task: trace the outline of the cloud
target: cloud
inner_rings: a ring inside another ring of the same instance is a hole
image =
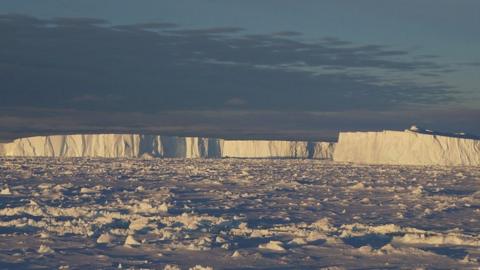
[[[82,95],[73,97],[70,102],[77,103],[96,103],[115,102],[122,102],[123,100],[122,101],[123,98],[119,96],[111,94],[109,94],[105,96],[100,96],[88,94],[84,95]]]
[[[131,115],[163,115],[162,112],[194,111],[210,120],[209,124],[197,117],[185,118],[164,114],[172,119],[163,121],[179,130],[179,124],[195,127],[191,119],[204,123],[198,130],[219,130],[217,125],[226,125],[233,119],[217,121],[199,112],[222,111],[233,109],[254,113],[256,119],[249,118],[252,122],[239,121],[238,128],[251,131],[253,123],[273,130],[289,118],[284,116],[301,114],[307,111],[327,112],[376,111],[393,111],[412,105],[425,106],[455,102],[456,90],[438,80],[447,70],[430,58],[417,58],[409,52],[376,44],[356,44],[333,37],[327,37],[316,42],[298,40],[301,33],[287,31],[273,34],[249,35],[246,30],[234,27],[221,27],[206,29],[184,29],[177,25],[163,22],[116,26],[102,20],[87,18],[61,18],[46,20],[20,15],[0,15],[0,29],[2,36],[0,51],[0,77],[1,89],[0,109],[16,111],[17,120],[25,125],[16,126],[18,130],[26,130],[30,123],[20,121],[17,117],[30,119],[28,113],[21,115],[22,108],[45,111],[73,111],[70,121],[78,126],[61,121],[63,131],[80,127],[96,129],[85,123],[83,115],[95,114],[95,119],[111,119],[97,126],[107,130],[120,125],[134,129],[140,121]],[[283,114],[281,118],[260,117],[261,112],[279,111]],[[112,120],[112,116],[127,117],[128,124],[122,124],[123,118]],[[38,123],[57,123],[48,117]],[[153,128],[155,121],[141,127]],[[36,125],[31,125],[39,130],[46,130]],[[266,125],[263,121],[271,121]]]
[[[54,24],[58,26],[72,26],[99,25],[106,24],[109,22],[107,21],[102,19],[90,18],[77,17],[73,18],[63,17],[60,17],[49,20],[49,23]]]
[[[2,26],[9,25],[9,24],[18,26],[25,25],[42,25],[47,23],[47,21],[45,20],[22,14],[0,14],[0,22]]]
[[[114,29],[125,30],[131,30],[135,31],[142,30],[156,30],[168,28],[175,28],[179,26],[177,24],[162,22],[151,22],[149,23],[141,23],[126,25],[117,25],[113,26]]]
[[[473,61],[475,62],[460,63],[460,65],[465,66],[476,67],[480,67],[480,61]]]
[[[226,105],[237,106],[243,106],[247,104],[248,102],[244,99],[236,97],[232,97],[234,98],[229,99],[226,101],[225,102]]]
[[[280,31],[282,32],[277,32],[272,34],[272,35],[277,36],[291,37],[296,36],[301,36],[302,34],[302,33],[295,31]]]
[[[123,97],[127,105],[106,101],[97,108],[107,110],[120,109],[145,111],[155,111],[169,109],[216,108],[223,106],[232,96],[251,101],[246,108],[263,109],[304,109],[309,110],[367,108],[376,109],[411,103],[431,103],[444,102],[453,98],[454,91],[449,86],[415,81],[395,82],[385,75],[375,74],[375,70],[388,71],[394,77],[411,73],[422,74],[441,74],[440,66],[434,62],[408,59],[409,53],[377,45],[356,45],[330,37],[315,43],[301,42],[284,35],[242,35],[239,28],[225,28],[146,31],[143,25],[127,29],[111,27],[100,20],[84,18],[66,19],[55,19],[49,22],[41,21],[34,18],[7,15],[8,23],[0,23],[3,30],[4,50],[9,52],[0,56],[0,81],[5,87],[8,98],[0,102],[0,106],[17,105],[48,107],[59,107],[72,106],[67,101],[78,95],[115,95]],[[64,25],[60,27],[51,27],[51,23]],[[337,72],[322,73],[326,69]],[[406,56],[401,61],[397,56]]]
[[[243,28],[233,27],[216,27],[218,28],[197,29],[192,29],[174,30],[170,30],[167,32],[185,36],[185,35],[200,36],[220,35],[227,34],[231,34],[240,32],[244,30]]]

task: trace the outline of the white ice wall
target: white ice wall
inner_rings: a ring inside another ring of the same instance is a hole
[[[333,155],[336,143],[326,142],[314,142],[312,143],[313,149],[313,154],[312,158],[315,159],[329,159],[329,160],[333,159]]]
[[[210,138],[128,134],[61,135],[32,137],[18,139],[10,143],[0,144],[0,156],[38,156],[61,157],[107,157],[111,158],[126,157],[139,157],[145,154],[157,157],[197,158],[208,157],[215,158],[224,157],[247,158],[301,158],[332,159],[336,161],[370,164],[429,165],[455,165],[480,166],[480,140],[469,139],[430,134],[425,134],[407,130],[403,132],[399,131],[367,132],[340,132],[338,143],[296,141],[260,140],[229,140]]]
[[[140,135],[126,134],[103,134],[101,135],[65,135],[41,136],[17,139],[11,143],[4,144],[4,155],[9,156],[40,156],[63,157],[134,157],[139,155],[139,149]]]
[[[235,140],[229,140],[210,138],[128,134],[88,134],[86,135],[62,135],[30,137],[18,139],[10,143],[0,144],[0,155],[7,156],[36,156],[59,157],[105,157],[109,158],[124,157],[139,157],[145,154],[156,157],[191,158],[200,158],[207,157],[214,158],[225,157],[248,158],[331,158],[333,150],[333,143],[321,143],[301,141]]]
[[[270,141],[266,140],[223,140],[221,143],[222,157],[251,158],[308,158],[308,142],[300,141],[284,141],[274,140]]]
[[[340,133],[338,142],[335,148],[333,157],[334,161],[370,164],[387,164],[410,165],[447,165],[470,166],[480,166],[480,140],[469,139],[417,133],[412,131],[385,131],[381,132],[344,132]]]

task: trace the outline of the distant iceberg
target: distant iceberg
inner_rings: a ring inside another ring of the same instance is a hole
[[[176,158],[220,158],[224,157],[241,158],[304,158],[331,159],[335,143],[321,142],[266,140],[231,140],[212,138],[130,134],[81,134],[79,135],[59,135],[30,137],[17,139],[10,143],[0,144],[0,155],[5,156],[57,157],[94,157],[117,158],[132,158],[136,157],[149,158],[155,157]]]
[[[222,157],[234,157],[247,158],[251,157],[262,158],[309,158],[308,147],[308,142],[304,141],[279,141],[257,140],[221,140]]]
[[[42,136],[21,138],[9,143],[0,144],[0,156],[49,157],[93,157],[116,158],[268,158],[328,159],[340,162],[348,162],[364,164],[423,165],[466,166],[480,166],[480,140],[476,137],[463,134],[454,134],[440,133],[414,126],[404,131],[358,132],[340,132],[338,143],[326,142],[274,140],[236,140],[200,137],[188,137],[134,134],[90,134]]]
[[[473,166],[480,166],[480,140],[461,134],[453,134],[439,133],[414,127],[403,131],[361,132],[341,132],[333,154],[334,161],[368,164],[421,165]]]

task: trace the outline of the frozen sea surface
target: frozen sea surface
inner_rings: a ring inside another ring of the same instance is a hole
[[[0,269],[284,269],[478,269],[480,262],[480,167],[454,167],[363,166],[314,160],[207,159],[111,159],[0,158]]]

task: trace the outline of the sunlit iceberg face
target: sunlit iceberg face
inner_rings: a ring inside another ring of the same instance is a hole
[[[480,166],[480,140],[465,138],[461,136],[448,136],[428,130],[423,130],[414,126],[405,131],[359,132],[346,132],[340,133],[339,140],[333,155],[333,160],[341,162],[349,162],[371,164],[424,165],[471,166]]]
[[[96,135],[60,135],[31,137],[18,139],[10,143],[0,144],[0,154],[7,156],[34,156],[57,157],[96,157],[119,158],[141,157],[188,158],[220,158],[224,157],[245,158],[304,158],[331,159],[335,143],[319,142],[297,141],[263,140],[231,140],[212,138],[129,134],[98,134]]]

